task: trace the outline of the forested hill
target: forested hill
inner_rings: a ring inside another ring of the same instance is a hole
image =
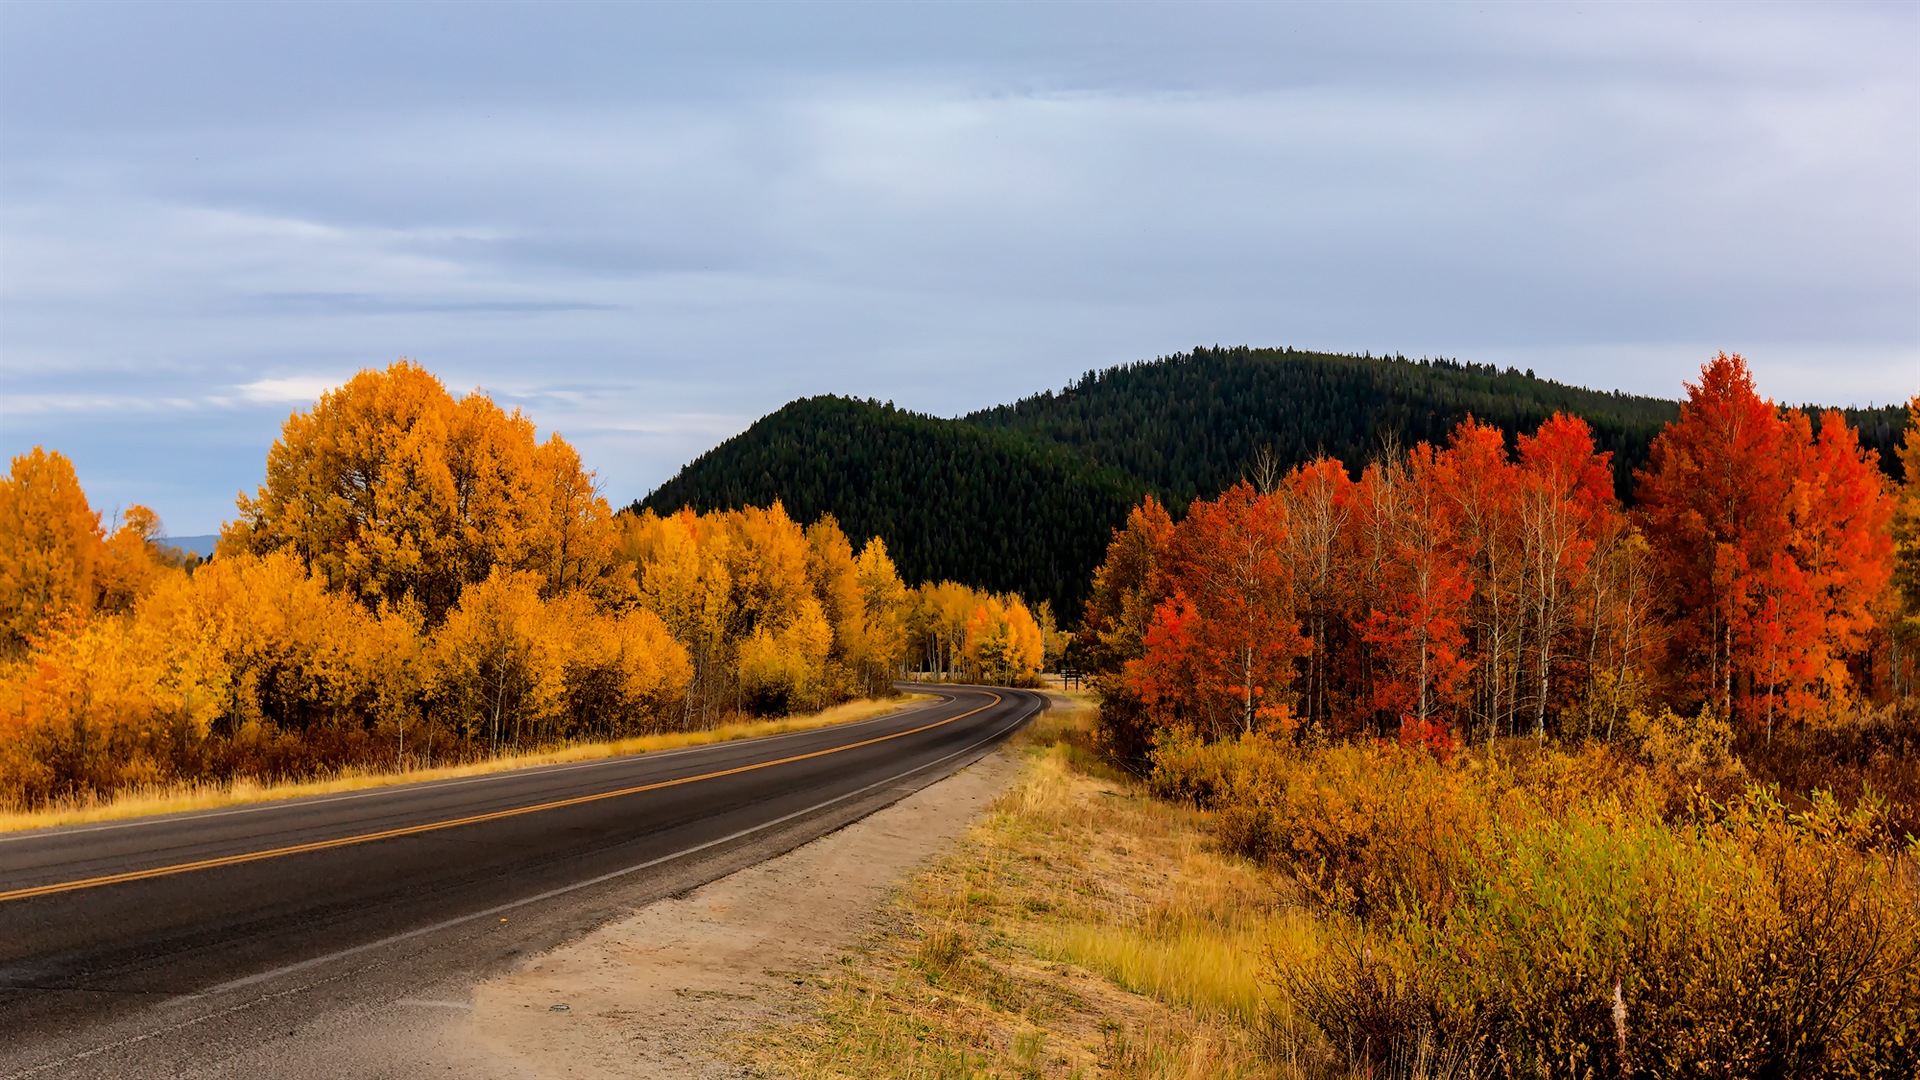
[[[1448,360],[1408,360],[1241,347],[1208,349],[1089,373],[1071,386],[954,420],[919,416],[876,403],[826,397],[795,401],[694,462],[640,503],[664,513],[688,504],[705,511],[782,500],[801,519],[832,511],[852,536],[882,535],[908,580],[945,577],[1052,600],[1064,619],[1074,618],[1108,536],[1140,494],[1152,490],[1177,512],[1194,497],[1210,497],[1246,474],[1264,448],[1282,469],[1326,452],[1357,468],[1390,444],[1438,443],[1469,414],[1504,429],[1510,441],[1559,410],[1586,418],[1601,448],[1613,452],[1619,493],[1630,498],[1632,470],[1645,461],[1650,440],[1678,411],[1677,401],[1572,387],[1516,370]],[[1890,472],[1906,416],[1903,406],[1846,412]]]
[[[1089,373],[1061,392],[1048,392],[968,416],[966,422],[1068,446],[1138,478],[1175,506],[1219,492],[1243,476],[1256,453],[1267,447],[1284,468],[1326,453],[1357,467],[1379,454],[1390,441],[1407,448],[1422,440],[1438,444],[1468,415],[1503,428],[1510,440],[1559,411],[1580,415],[1593,425],[1600,448],[1613,451],[1622,490],[1661,426],[1678,415],[1677,402],[1567,386],[1515,370],[1449,361],[1420,361],[1240,347],[1201,349],[1181,355]]]
[[[1652,438],[1678,414],[1678,401],[1573,387],[1510,368],[1443,360],[1413,360],[1238,347],[1208,349],[1089,373],[1061,392],[1046,392],[964,417],[968,423],[1066,446],[1139,479],[1176,508],[1198,497],[1207,499],[1247,474],[1248,464],[1265,447],[1283,468],[1327,453],[1357,468],[1391,444],[1443,443],[1454,426],[1470,415],[1505,430],[1509,444],[1558,411],[1580,416],[1592,426],[1599,449],[1612,451],[1618,495],[1630,500],[1633,470],[1644,464]],[[1882,408],[1844,410],[1891,474],[1905,418],[1904,404]]]
[[[1067,451],[956,421],[921,416],[881,404],[837,397],[813,397],[792,402],[701,457],[637,504],[667,514],[687,505],[703,511],[782,502],[802,522],[832,512],[850,537],[883,536],[903,578],[910,581],[950,579],[997,590],[1016,590],[1033,600],[1050,600],[1058,611],[1077,613],[1091,569],[1102,557],[1112,529],[1147,490],[1143,485]]]

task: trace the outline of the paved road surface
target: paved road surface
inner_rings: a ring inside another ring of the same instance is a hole
[[[679,893],[797,846],[907,795],[986,753],[1045,705],[1043,697],[1021,690],[941,687],[941,699],[871,721],[707,747],[209,811],[0,835],[0,1077],[334,1074],[360,1072],[344,1060],[330,1070],[300,1029],[350,1030],[355,1020],[410,1003],[428,1004],[646,902]]]

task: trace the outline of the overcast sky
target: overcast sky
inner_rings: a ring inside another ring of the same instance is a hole
[[[642,495],[692,457],[795,396],[838,391],[947,416],[1062,384],[1085,370],[1217,343],[1432,355],[1516,365],[1568,382],[1673,396],[1717,348],[1745,352],[1771,397],[1857,404],[1903,399],[1920,388],[1920,4],[1864,5],[830,5],[32,4],[0,3],[0,453],[46,444],[72,456],[97,508],[149,503],[176,536],[213,531],[255,483],[280,422],[358,369],[411,355],[462,391],[478,386],[577,444],[617,505]]]

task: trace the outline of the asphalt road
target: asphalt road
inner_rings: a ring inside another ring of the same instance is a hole
[[[1045,705],[1042,696],[1018,690],[915,686],[942,698],[860,723],[699,748],[231,808],[0,835],[0,1076],[351,1075],[352,1062],[317,1068],[302,1030],[352,1031],[356,1021],[403,1002],[431,1002],[645,903],[679,893],[802,844],[917,790],[987,753]]]

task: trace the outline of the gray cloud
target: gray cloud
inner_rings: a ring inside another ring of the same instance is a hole
[[[1864,403],[1905,397],[1920,380],[1920,12],[1908,5],[1543,7],[1228,5],[883,6],[765,5],[10,6],[0,53],[0,451],[46,442],[74,453],[91,491],[146,492],[181,533],[209,531],[259,474],[266,447],[300,392],[405,354],[423,360],[459,391],[480,385],[574,440],[622,501],[793,395],[845,391],[948,415],[1059,383],[1085,369],[1220,341],[1445,355],[1522,365],[1568,381],[1670,395],[1717,348],[1744,350],[1775,397]]]

